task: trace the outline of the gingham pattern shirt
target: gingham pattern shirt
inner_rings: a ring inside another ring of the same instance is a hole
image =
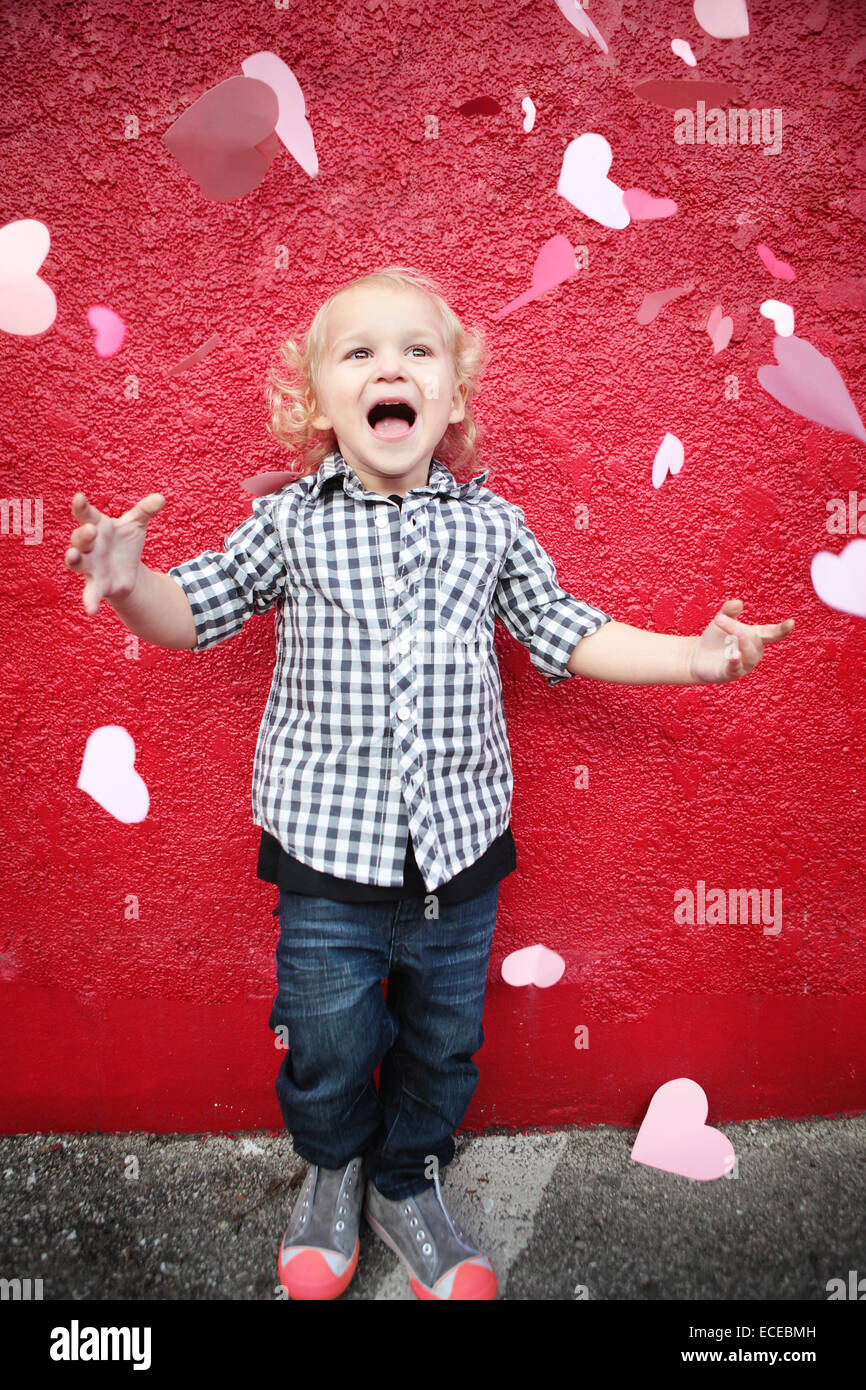
[[[343,879],[389,887],[402,885],[408,831],[428,893],[477,860],[510,823],[513,776],[494,638],[494,614],[529,652],[532,665],[553,685],[571,677],[566,665],[576,643],[612,617],[560,588],[553,563],[528,527],[522,510],[483,486],[489,469],[459,485],[443,462],[432,459],[427,484],[408,491],[402,506],[366,488],[337,450],[324,460],[317,472],[253,502],[252,514],[224,539],[224,552],[208,551],[167,571],[185,589],[197,632],[196,655],[236,634],[251,615],[275,606],[276,662],[255,752],[252,788],[253,819],[299,861]]]

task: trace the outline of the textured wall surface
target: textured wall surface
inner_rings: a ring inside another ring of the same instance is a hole
[[[51,248],[41,272],[59,298],[55,325],[34,339],[1,334],[3,497],[44,499],[42,544],[2,534],[3,658],[2,1129],[280,1128],[273,1083],[281,1058],[266,1025],[274,989],[275,889],[255,878],[258,839],[249,804],[253,754],[274,660],[273,614],[201,658],[135,643],[106,605],[90,620],[64,561],[76,489],[115,516],[152,490],[168,499],[149,531],[143,559],[159,570],[214,546],[251,511],[239,480],[287,461],[264,430],[263,375],[282,337],[305,326],[324,297],[346,280],[396,260],[435,276],[465,323],[486,328],[492,353],[478,405],[488,486],[522,507],[566,589],[629,623],[667,633],[699,633],[727,597],[742,598],[745,622],[797,621],[749,677],[725,686],[640,688],[574,679],[551,689],[500,624],[496,635],[515,773],[513,820],[519,867],[503,884],[489,980],[480,1081],[465,1125],[637,1124],[658,1084],[692,1076],[708,1093],[711,1119],[855,1112],[864,1108],[864,620],[823,606],[810,586],[810,557],[852,539],[826,533],[827,500],[866,488],[863,445],[783,409],[757,385],[757,367],[772,360],[773,329],[757,309],[770,296],[794,304],[798,332],[836,363],[856,403],[866,407],[863,355],[866,18],[863,3],[751,3],[750,37],[717,41],[700,30],[689,3],[592,0],[588,10],[611,47],[605,56],[546,0],[293,5],[103,0],[76,6],[12,1],[2,10],[1,223],[36,217],[51,229]],[[262,48],[288,61],[304,89],[321,168],[313,180],[284,152],[255,191],[229,204],[207,201],[160,141],[181,111]],[[737,83],[748,106],[783,110],[783,148],[675,144],[673,110],[640,99],[633,87],[651,77]],[[613,147],[612,179],[676,199],[677,216],[610,231],[556,195],[564,147],[583,131],[601,132]],[[88,734],[107,723],[128,729],[151,800],[144,822],[122,825],[76,786]],[[768,936],[760,924],[676,925],[674,892],[706,886],[782,890],[783,930]],[[499,321],[493,314],[528,287],[539,247],[556,232],[588,251],[578,276]],[[500,977],[506,954],[539,942],[563,955],[566,973],[555,987],[512,989]],[[91,304],[110,304],[129,325],[120,354],[97,359],[85,315]],[[650,463],[666,430],[685,443],[683,473],[653,490]],[[635,319],[644,293],[692,281],[696,288],[643,327]],[[735,320],[731,345],[715,356],[703,323],[717,302]],[[794,284],[773,280],[755,253],[762,241],[797,269]],[[216,332],[220,346],[182,375],[167,369]],[[462,115],[459,106],[482,95],[500,104],[497,115]],[[690,40],[699,66],[690,70],[669,49],[674,35]],[[538,108],[534,129],[523,132],[523,97]],[[589,507],[588,528],[575,527],[576,502]]]

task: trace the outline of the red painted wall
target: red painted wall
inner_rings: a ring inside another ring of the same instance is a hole
[[[281,1057],[266,1026],[274,988],[275,888],[258,881],[249,794],[254,747],[274,660],[271,614],[203,658],[136,644],[106,605],[92,621],[64,561],[76,489],[115,515],[152,490],[169,499],[150,529],[143,559],[160,570],[214,546],[251,510],[239,480],[286,461],[264,431],[263,375],[283,335],[304,326],[327,293],[354,276],[396,260],[437,276],[463,321],[487,328],[492,354],[479,405],[489,486],[522,507],[569,591],[638,626],[678,633],[700,632],[726,597],[742,597],[746,622],[796,618],[796,629],[748,678],[720,688],[635,688],[574,679],[551,689],[500,625],[496,634],[516,779],[512,814],[520,867],[504,883],[491,967],[480,1083],[465,1125],[636,1124],[658,1084],[687,1074],[707,1090],[711,1120],[858,1112],[864,1108],[864,620],[824,607],[809,583],[811,555],[850,540],[826,534],[827,500],[865,486],[862,445],[781,408],[756,383],[774,336],[757,307],[768,296],[794,304],[798,331],[834,360],[861,410],[866,404],[863,339],[864,12],[858,0],[811,4],[751,3],[751,36],[722,42],[702,33],[688,4],[591,1],[590,12],[611,47],[605,57],[546,0],[295,5],[90,3],[7,6],[2,18],[2,221],[42,219],[53,239],[42,273],[59,297],[56,324],[34,340],[1,335],[3,496],[44,499],[42,544],[2,535],[3,659],[2,1128],[6,1131],[281,1127],[273,1084]],[[290,62],[306,94],[321,169],[313,181],[284,153],[257,190],[230,204],[205,201],[159,138],[179,113],[261,48]],[[648,77],[740,81],[751,105],[783,109],[783,151],[675,144],[673,112],[637,98],[632,87]],[[611,231],[585,218],[555,192],[565,145],[584,130],[602,133],[614,149],[613,179],[676,199],[676,217]],[[88,734],[115,722],[129,729],[152,803],[142,824],[121,825],[76,786]],[[783,931],[771,937],[758,925],[676,926],[674,892],[706,885],[783,890]],[[537,250],[557,231],[588,250],[587,270],[500,322],[494,312],[528,287]],[[563,955],[567,971],[553,989],[510,989],[499,974],[507,953],[538,941]],[[97,359],[85,315],[95,302],[115,307],[130,329],[117,357]],[[684,471],[655,493],[649,465],[666,430],[685,442]],[[644,293],[693,279],[696,289],[643,328],[634,319]],[[732,344],[715,357],[702,323],[716,302],[734,317]],[[773,281],[755,254],[761,240],[798,271],[795,284]],[[215,332],[221,346],[187,373],[166,370]],[[499,115],[466,117],[456,108],[478,95],[497,99]],[[690,40],[699,66],[689,70],[669,50],[674,35]],[[523,132],[523,96],[537,105],[535,129]],[[575,502],[589,505],[589,529],[574,528]],[[275,246],[289,247],[289,269],[274,269]],[[589,1048],[574,1047],[577,1025],[589,1028]]]

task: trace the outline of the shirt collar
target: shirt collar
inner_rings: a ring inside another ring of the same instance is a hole
[[[432,461],[428,483],[411,490],[415,492],[435,494],[439,493],[465,500],[475,499],[489,474],[489,469],[484,469],[466,482],[458,483],[451,472],[442,461],[434,457]],[[312,506],[316,503],[326,482],[333,476],[344,476],[344,491],[349,495],[359,497],[370,492],[337,449],[325,458],[319,468],[306,499]]]

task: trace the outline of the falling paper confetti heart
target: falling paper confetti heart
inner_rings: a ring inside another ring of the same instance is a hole
[[[261,497],[277,491],[289,483],[297,481],[299,476],[297,472],[293,473],[286,471],[267,471],[243,480],[240,485],[247,493],[254,497]]]
[[[290,67],[276,55],[266,50],[249,56],[241,64],[245,77],[258,80],[269,85],[277,97],[279,114],[275,124],[275,133],[292,156],[311,178],[318,175],[318,162],[312,130],[306,117],[306,104],[302,89]]]
[[[656,198],[643,189],[637,188],[627,189],[623,194],[623,203],[631,218],[635,221],[642,221],[666,218],[676,213],[677,205],[672,199]]]
[[[90,308],[87,312],[87,319],[95,335],[94,347],[98,356],[102,358],[113,356],[120,350],[126,334],[126,326],[122,318],[108,306],[98,305]]]
[[[824,604],[834,609],[856,616],[866,618],[866,539],[855,539],[848,543],[839,555],[826,551],[820,551],[813,556],[811,563],[811,580],[815,593]]]
[[[790,281],[796,280],[795,272],[788,263],[778,260],[770,248],[763,243],[759,243],[756,248],[758,254],[763,263],[774,278]]]
[[[760,314],[774,322],[775,332],[782,337],[790,337],[794,331],[794,312],[791,305],[772,299],[763,302],[760,306]]]
[[[693,293],[695,287],[693,282],[689,282],[687,285],[649,293],[645,295],[637,314],[637,322],[642,325],[650,324],[666,304],[682,296]]]
[[[562,234],[556,234],[545,243],[538,255],[533,267],[531,288],[502,308],[494,315],[494,319],[498,319],[510,313],[554,287],[575,276],[577,272],[575,251],[568,239]]]
[[[721,305],[716,305],[709,316],[706,328],[714,347],[714,355],[726,348],[731,338],[734,326],[732,318],[728,316],[723,317]]]
[[[0,227],[0,331],[18,336],[32,336],[46,331],[54,322],[57,312],[57,302],[53,291],[36,273],[47,255],[50,247],[50,234],[44,223],[34,219],[22,219]]]
[[[586,216],[607,227],[620,229],[630,224],[630,215],[623,201],[623,190],[606,177],[612,161],[611,147],[603,136],[595,133],[585,133],[569,143],[565,151],[557,188],[557,192]]]
[[[146,785],[134,768],[135,746],[133,739],[123,727],[109,725],[95,729],[88,738],[77,786],[85,792],[115,819],[124,823],[138,823],[146,818],[149,808],[149,794]]]
[[[554,0],[558,8],[575,29],[584,36],[593,39],[602,52],[607,53],[609,49],[605,40],[590,18],[575,0]]]
[[[749,17],[745,0],[694,0],[693,6],[696,19],[703,30],[713,37],[727,39],[749,36]]]
[[[674,434],[666,433],[657,451],[652,468],[652,482],[655,489],[660,488],[668,474],[677,475],[681,470],[684,460],[684,448],[682,443]]]
[[[206,342],[168,370],[167,375],[172,376],[187,370],[200,361],[216,347],[219,341],[218,335],[214,333]]]
[[[638,84],[633,88],[635,95],[652,103],[676,110],[696,108],[698,101],[703,101],[706,107],[724,107],[738,100],[739,88],[729,83],[711,82],[679,79],[671,80],[648,79]]]
[[[692,67],[696,66],[696,61],[690,45],[688,42],[678,38],[674,38],[671,43],[671,48],[675,55],[681,57],[686,64]]]
[[[781,337],[777,335],[772,342],[778,365],[767,364],[758,369],[757,375],[760,385],[781,404],[804,418],[851,436],[866,444],[866,430],[837,367],[808,341],[795,336]]]
[[[493,98],[486,95],[471,99],[461,104],[458,108],[459,113],[465,116],[491,116],[499,114],[501,108],[498,102]]]
[[[234,76],[206,92],[184,112],[161,137],[171,154],[198,185],[206,197],[214,201],[231,201],[253,190],[262,182],[275,155],[275,126],[279,116],[278,96],[268,84],[251,78]]]
[[[513,986],[535,985],[540,988],[547,988],[558,982],[565,970],[565,963],[562,957],[539,944],[516,951],[505,958],[502,965],[502,978],[509,984]]]
[[[733,1146],[724,1134],[705,1123],[708,1112],[708,1102],[704,1090],[690,1078],[678,1078],[662,1085],[654,1093],[631,1152],[631,1159],[641,1164],[701,1181],[719,1179],[732,1171],[736,1156]]]

